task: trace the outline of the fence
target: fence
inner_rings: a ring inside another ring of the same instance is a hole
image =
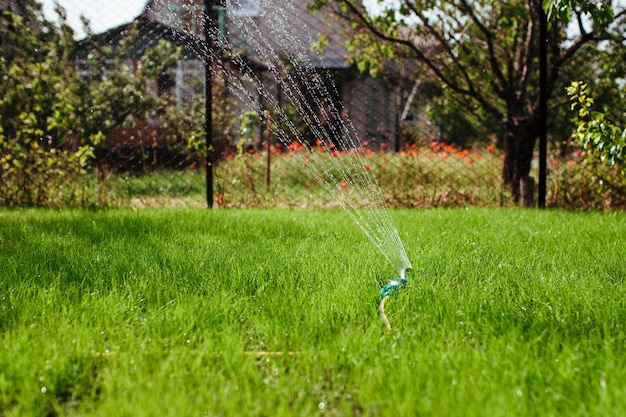
[[[308,156],[322,151],[338,160],[356,155],[367,172],[374,175],[388,205],[408,207],[451,205],[511,205],[511,191],[502,182],[503,155],[496,140],[436,109],[439,89],[407,61],[388,62],[376,77],[362,72],[348,60],[340,25],[321,12],[309,12],[306,2],[233,0],[221,6],[211,2],[184,0],[95,2],[72,0],[59,1],[64,10],[54,12],[52,1],[45,0],[43,10],[58,36],[54,50],[61,65],[65,58],[71,69],[59,67],[59,79],[40,77],[49,88],[41,99],[51,110],[30,123],[42,125],[37,132],[20,127],[4,127],[4,136],[23,135],[20,147],[4,154],[2,204],[60,205],[203,206],[207,205],[207,180],[210,203],[220,207],[245,206],[333,207],[337,201],[321,187],[323,180],[307,170]],[[548,204],[561,205],[556,200],[584,198],[571,195],[577,188],[564,179],[581,158],[571,154],[553,161]],[[205,142],[206,86],[211,87],[211,143]],[[29,12],[21,2],[4,1],[3,8],[28,19]],[[42,154],[32,168],[24,169],[35,147],[57,156],[55,161]],[[205,3],[212,5],[210,26],[205,27]],[[14,116],[36,113],[16,108]],[[63,78],[71,84],[56,91]],[[28,42],[50,42],[44,36]],[[80,15],[86,16],[91,23],[85,27]],[[70,26],[74,34],[57,29]]]

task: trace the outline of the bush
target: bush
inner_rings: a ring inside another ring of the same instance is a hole
[[[552,160],[550,173],[548,179],[548,194],[546,200],[548,206],[558,208],[581,210],[622,210],[626,208],[626,177],[620,174],[619,170],[597,161],[574,157],[566,161]]]
[[[50,205],[83,204],[77,178],[83,174],[89,158],[93,156],[92,147],[101,137],[98,131],[85,132],[86,136],[73,150],[64,149],[65,138],[78,132],[72,128],[77,125],[77,105],[80,101],[73,66],[69,63],[72,43],[71,30],[65,25],[55,27],[43,20],[38,9],[31,8],[26,16],[19,16],[8,10],[2,10],[0,25],[3,40],[1,44],[0,75],[3,81],[0,87],[0,205]]]
[[[549,205],[562,208],[590,210],[609,210],[626,208],[626,165],[624,159],[626,152],[626,130],[612,123],[605,113],[593,109],[595,101],[590,95],[590,88],[583,82],[575,81],[566,89],[571,101],[571,110],[576,112],[573,120],[577,126],[572,139],[576,146],[581,147],[572,153],[566,163],[561,163],[556,159],[552,159],[552,171],[549,178],[552,184],[547,200]]]
[[[14,138],[7,140],[0,130],[0,205],[7,206],[48,206],[71,205],[86,205],[85,195],[80,188],[80,177],[86,173],[87,160],[93,157],[92,148],[88,146],[81,146],[74,152],[58,149],[50,146],[50,142],[45,140],[41,131],[31,126],[35,123],[35,115],[21,114],[20,119],[24,122],[24,127],[18,131]]]
[[[78,77],[74,60],[75,44],[72,30],[65,22],[63,9],[56,9],[61,22],[58,26],[45,20],[39,4],[26,2],[24,15],[15,14],[9,9],[2,9],[0,17],[0,161],[0,206],[42,206],[83,205],[95,203],[100,187],[84,177],[96,154],[102,156],[104,164],[119,165],[139,163],[137,169],[152,164],[160,166],[174,163],[184,166],[180,159],[188,156],[187,149],[191,147],[195,156],[203,151],[197,138],[203,134],[202,125],[203,119],[192,113],[194,124],[181,127],[181,123],[190,121],[176,112],[167,97],[158,97],[146,93],[146,83],[170,70],[180,56],[180,49],[162,40],[136,63],[132,71],[123,60],[136,38],[137,32],[131,27],[115,53],[115,62],[112,67],[108,60],[112,52],[108,45],[95,45],[82,69],[85,75]],[[123,132],[138,133],[133,140],[118,140]],[[125,160],[122,153],[130,150],[132,158]],[[148,121],[157,123],[158,127],[150,126]],[[178,134],[183,131],[187,132],[185,138]],[[118,134],[108,138],[115,130]]]

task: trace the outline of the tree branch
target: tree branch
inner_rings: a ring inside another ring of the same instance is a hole
[[[474,11],[472,7],[468,4],[467,0],[460,0],[464,8],[459,8],[460,11],[469,15],[471,19],[483,34],[487,43],[490,66],[496,79],[497,79],[500,84],[499,88],[503,93],[508,89],[510,89],[508,85],[497,58],[493,41],[493,34],[480,20]]]
[[[352,15],[356,17],[368,30],[379,39],[388,42],[400,45],[408,48],[414,53],[419,61],[423,63],[445,84],[459,94],[469,94],[470,90],[462,88],[455,83],[439,68],[433,60],[426,56],[426,54],[411,41],[409,40],[391,36],[378,29],[367,15],[365,11],[360,10],[351,0],[340,0],[341,3],[347,6]],[[343,16],[346,20],[350,21],[349,17]]]
[[[429,23],[422,11],[418,10],[414,3],[405,0],[404,3],[420,20],[422,25],[426,28],[429,34],[436,40],[452,61],[457,69],[460,71],[467,85],[467,91],[474,91],[474,87],[471,78],[453,50],[453,49],[445,34],[439,33],[434,26]]]
[[[521,87],[518,92],[517,98],[520,102],[524,102],[526,99],[526,89],[530,80],[531,74],[533,73],[532,68],[533,54],[531,54],[533,37],[535,30],[534,20],[530,18],[527,24],[526,36],[523,48],[520,48],[520,52],[525,50],[526,54],[520,53],[518,64],[521,70],[520,85]],[[532,0],[527,3],[528,12],[531,13],[532,7]]]

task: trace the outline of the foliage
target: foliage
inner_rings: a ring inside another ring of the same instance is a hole
[[[580,143],[588,158],[597,158],[611,166],[621,170],[622,174],[626,174],[626,129],[613,124],[604,113],[593,110],[594,100],[590,95],[589,87],[584,82],[575,81],[566,89],[571,101],[571,110],[576,111],[575,122],[577,126],[575,137]]]
[[[138,58],[133,58],[131,53],[136,43],[142,43],[139,22],[132,23],[118,43],[112,46],[96,37],[90,42],[84,42],[82,47],[88,49],[87,59],[81,62],[84,75],[81,79],[86,96],[92,99],[85,103],[85,109],[93,114],[91,121],[95,119],[98,125],[106,129],[107,141],[101,143],[96,149],[97,163],[121,170],[143,170],[148,167],[171,166],[181,167],[196,163],[206,154],[204,147],[204,101],[198,97],[183,106],[167,91],[151,91],[147,86],[154,85],[161,77],[171,77],[172,70],[181,59],[182,48],[162,39]],[[116,151],[115,137],[124,131],[138,131],[134,141],[123,144],[125,161]],[[111,135],[114,130],[117,135]]]
[[[92,147],[85,145],[81,146],[75,151],[60,150],[44,142],[42,131],[33,126],[38,122],[35,115],[22,113],[19,118],[24,124],[16,133],[20,137],[20,141],[10,140],[3,135],[0,126],[0,205],[53,206],[61,204],[68,204],[85,205],[91,202],[84,199],[85,193],[78,186],[78,179],[87,172],[85,168],[89,159],[93,157]]]
[[[72,42],[71,29],[64,23],[56,27],[44,21],[37,9],[29,10],[30,14],[22,16],[13,13],[8,9],[2,9],[1,21],[3,41],[0,45],[3,53],[0,59],[0,77],[4,80],[0,86],[0,205],[56,205],[61,202],[82,203],[81,192],[72,184],[78,176],[82,175],[89,158],[93,156],[93,146],[102,139],[101,131],[96,130],[75,131],[73,127],[82,125],[82,120],[76,115],[82,103],[70,59]],[[82,133],[82,140],[71,148],[65,146],[67,138]]]
[[[570,155],[567,159],[557,158],[550,160],[550,167],[547,181],[548,185],[546,198],[547,206],[572,210],[603,211],[622,210],[626,209],[626,176],[622,175],[614,168],[608,166],[597,159],[586,158],[576,155],[581,151],[577,151],[574,155]]]
[[[357,65],[364,70],[374,68],[379,73],[382,66],[393,66],[396,59],[401,58],[416,62],[416,72],[427,72],[446,87],[455,100],[447,102],[462,109],[493,134],[497,134],[505,154],[503,178],[516,196],[520,178],[529,173],[539,126],[539,85],[537,72],[540,22],[542,18],[542,2],[537,0],[505,2],[480,1],[476,2],[458,1],[449,2],[425,1],[378,2],[380,12],[370,13],[361,0],[316,0],[313,6],[314,10],[328,9],[343,23],[347,36],[347,48]],[[608,26],[610,16],[589,28],[584,27],[584,16],[592,11],[589,7],[577,7],[569,11],[580,23],[580,32],[571,38],[562,21],[552,21],[549,30],[550,41],[548,91],[552,91],[561,81],[562,75],[574,71],[582,63],[573,60],[585,45],[594,45],[602,39],[617,40],[622,32],[623,23],[615,13],[616,25]],[[558,1],[554,10],[560,10]]]
[[[482,120],[465,111],[465,103],[461,100],[450,89],[443,86],[440,90],[440,94],[433,97],[431,102],[427,107],[426,113],[432,123],[437,125],[440,133],[438,140],[451,144],[461,148],[470,148],[473,146],[479,146],[492,143],[494,138],[502,137],[503,132],[501,123],[495,120],[488,118]]]
[[[94,194],[76,179],[88,170],[96,159],[98,164],[111,161],[115,145],[111,134],[126,129],[142,129],[149,125],[158,126],[159,138],[148,132],[141,132],[149,136],[136,142],[134,151],[144,167],[157,153],[152,151],[158,140],[170,155],[176,154],[185,155],[184,167],[196,162],[205,155],[202,100],[196,100],[184,109],[176,104],[167,94],[150,94],[146,87],[161,76],[170,72],[180,58],[181,49],[162,39],[132,64],[128,55],[140,36],[137,25],[131,25],[117,44],[88,42],[84,60],[76,59],[78,46],[73,38],[73,31],[65,21],[65,11],[58,6],[56,10],[60,21],[58,25],[45,20],[38,2],[24,2],[26,15],[22,15],[3,9],[0,21],[1,41],[0,76],[3,80],[0,91],[0,205],[71,205],[100,204],[85,198]],[[216,117],[216,128],[223,128],[222,118]],[[109,169],[100,165],[101,179]]]
[[[543,0],[543,8],[548,14],[548,19],[558,19],[567,22],[571,20],[573,12],[581,12],[591,17],[594,25],[601,27],[606,27],[615,20],[615,12],[610,2],[601,1],[579,0]]]
[[[626,130],[618,126],[625,122],[623,110],[626,100],[623,87],[623,79],[626,74],[624,37],[618,35],[616,41],[597,49],[589,51],[584,59],[598,63],[597,67],[602,69],[578,75],[589,82],[575,81],[565,88],[570,98],[570,111],[576,111],[573,121],[576,126],[574,137],[577,146],[581,147],[580,154],[582,158],[579,163],[572,162],[565,169],[554,172],[552,176],[555,181],[553,192],[555,205],[565,207],[583,207],[587,209],[608,209],[625,206],[626,180],[623,160],[626,143]],[[571,19],[573,11],[581,10],[590,16],[594,26],[606,29],[618,18],[609,2],[592,2],[585,0],[566,1],[558,0],[543,3],[549,19],[559,19],[568,23]],[[590,97],[591,87],[595,93],[595,97]]]

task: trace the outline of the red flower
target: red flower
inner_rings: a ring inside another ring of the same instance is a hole
[[[364,167],[366,171],[369,171],[371,168],[370,164],[365,164]]]
[[[222,194],[218,194],[216,197],[216,202],[218,203],[222,203],[223,199],[223,195]]]
[[[347,189],[348,187],[348,185],[345,181],[341,183],[341,186],[343,189]]]
[[[486,148],[489,153],[493,153],[495,151],[495,147],[492,145],[488,145],[490,146],[486,146],[488,147]]]

